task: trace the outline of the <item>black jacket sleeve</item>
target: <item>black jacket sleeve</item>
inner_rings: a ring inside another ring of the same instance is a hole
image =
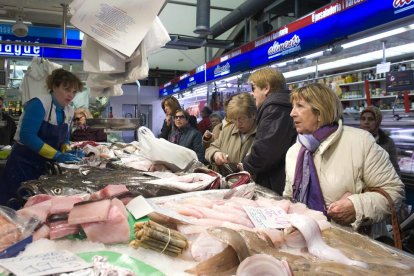
[[[278,105],[268,105],[263,113],[258,126],[255,140],[252,146],[250,154],[245,157],[243,161],[243,166],[245,170],[255,175],[269,171],[276,167],[280,164],[284,162],[286,153],[295,140],[296,136],[296,132],[293,126],[292,119],[290,116],[290,108]]]
[[[160,135],[159,134],[158,138],[163,138],[167,140],[168,140],[169,135],[171,131],[172,127],[167,125],[167,124],[166,120],[164,120]]]

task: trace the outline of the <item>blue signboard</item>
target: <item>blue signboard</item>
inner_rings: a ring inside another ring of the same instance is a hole
[[[29,31],[27,36],[23,38],[17,37],[12,34],[12,25],[0,24],[0,41],[10,41],[32,43],[32,45],[2,44],[0,44],[0,56],[25,57],[41,56],[41,57],[53,59],[59,59],[82,60],[81,49],[68,49],[58,48],[42,47],[34,45],[37,43],[62,45],[62,29],[58,28],[42,27],[29,26]],[[79,30],[67,30],[67,45],[74,46],[81,46],[83,35]]]
[[[406,16],[414,14],[414,0],[410,5],[394,8],[392,0],[375,1],[361,0],[361,3],[351,8],[334,15],[318,20],[313,15],[312,20],[317,21],[295,32],[278,39],[265,44],[251,51],[251,67],[254,68],[280,60],[290,56],[294,56],[345,38],[350,35],[365,30],[387,23]],[[341,6],[335,8],[338,10],[345,8],[339,4],[336,4]],[[343,1],[342,5],[346,5],[347,1]],[[399,1],[395,0],[394,3]]]
[[[205,70],[196,73],[196,74],[188,76],[179,81],[178,83],[174,84],[166,85],[164,88],[160,89],[159,94],[160,97],[164,97],[181,91],[185,90],[200,84],[205,83]]]
[[[287,25],[279,31],[280,35],[276,32],[270,34],[277,35],[275,40],[272,35],[259,39],[253,42],[254,46],[252,50],[231,58],[207,69],[206,74],[206,81],[210,81],[230,75],[237,72],[241,72],[249,70],[287,58],[302,55],[306,52],[344,39],[348,36],[354,34],[400,19],[414,16],[414,0],[338,0],[294,22]]]
[[[248,70],[250,70],[250,62],[249,53],[244,53],[232,58],[222,62],[206,70],[206,81],[210,81],[224,77],[238,72],[242,72]]]
[[[184,90],[205,82],[206,81],[205,76],[205,71],[201,71],[193,75],[191,75],[185,78],[179,82],[179,86],[181,90]]]

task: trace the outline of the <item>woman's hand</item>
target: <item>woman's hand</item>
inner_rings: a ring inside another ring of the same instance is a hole
[[[347,198],[350,194],[346,193],[341,199],[330,204],[327,211],[328,216],[337,223],[343,225],[348,225],[354,221],[355,221],[356,215],[354,206],[351,200],[347,199]]]
[[[172,122],[172,116],[170,115],[166,115],[165,121],[166,119],[167,126],[170,126]]]
[[[208,130],[205,131],[203,136],[204,140],[208,140],[207,141],[211,139],[212,137],[212,133]]]
[[[228,163],[228,155],[222,152],[215,152],[213,157],[214,161],[216,164],[217,165],[222,165]]]

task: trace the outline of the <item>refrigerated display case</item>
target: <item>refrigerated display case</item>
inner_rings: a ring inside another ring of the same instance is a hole
[[[396,113],[392,114],[383,114],[383,119],[380,127],[389,134],[390,138],[392,138],[396,146],[397,153],[397,157],[401,173],[401,179],[405,186],[407,202],[408,205],[414,206],[414,114],[410,113],[409,114],[405,113],[400,114]],[[352,114],[344,114],[344,124],[359,128],[359,114],[354,113]]]

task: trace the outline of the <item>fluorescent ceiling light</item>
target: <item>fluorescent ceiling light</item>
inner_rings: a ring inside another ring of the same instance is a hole
[[[320,51],[318,52],[304,56],[304,58],[309,59],[311,59],[319,57],[323,55],[323,51]]]
[[[382,60],[383,56],[383,50],[379,50],[368,53],[343,59],[337,60],[331,62],[320,64],[318,66],[318,71],[320,72],[333,69],[366,62],[377,60]],[[386,49],[386,57],[390,58],[406,54],[414,53],[414,43],[413,43],[403,45]],[[313,73],[316,73],[316,65],[308,67],[293,71],[282,73],[286,78],[290,78]]]
[[[305,68],[293,71],[283,73],[286,79],[287,78],[303,75],[311,74],[316,72],[316,66],[310,66]]]
[[[358,40],[343,44],[341,46],[345,49],[349,48],[363,44],[377,40],[378,40],[391,36],[403,33],[404,32],[414,29],[414,24],[412,24],[405,27],[401,27],[388,31],[374,35],[363,38]]]

